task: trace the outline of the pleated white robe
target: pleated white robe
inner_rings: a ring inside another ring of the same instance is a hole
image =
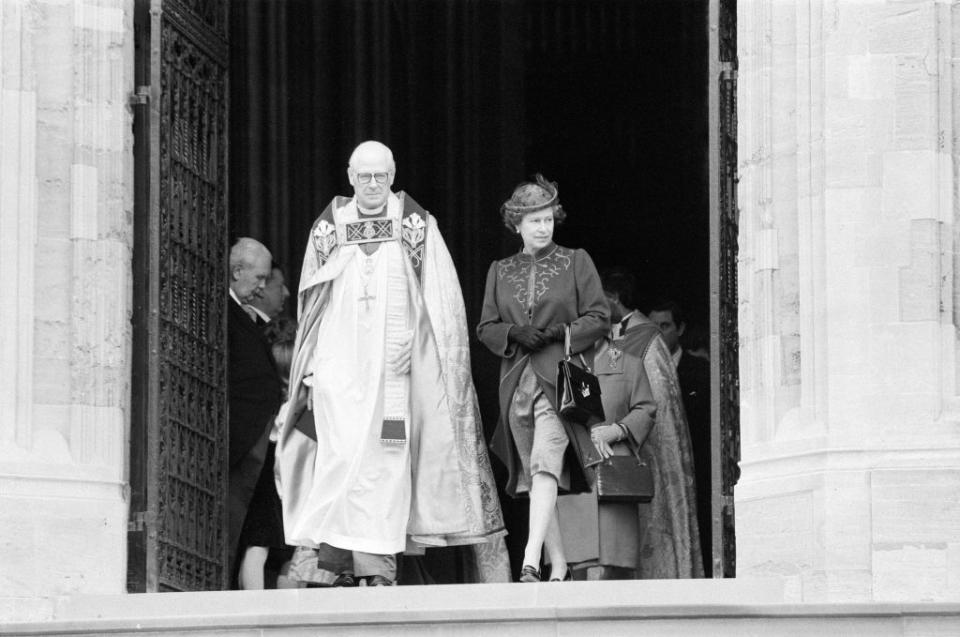
[[[335,426],[317,426],[317,453],[314,469],[315,480],[303,514],[293,527],[293,543],[328,544],[339,548],[382,554],[404,551],[411,498],[410,455],[409,439],[401,445],[381,442],[381,429],[384,418],[403,420],[409,429],[409,375],[397,376],[386,362],[386,345],[390,338],[402,339],[409,323],[407,293],[402,250],[398,242],[385,242],[369,257],[357,246],[345,246],[347,262],[341,275],[332,282],[330,304],[319,329],[313,363],[314,411],[317,423],[335,423]]]

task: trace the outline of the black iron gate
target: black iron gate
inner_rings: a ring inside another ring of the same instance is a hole
[[[719,442],[714,447],[712,482],[714,486],[713,515],[713,577],[735,577],[736,571],[734,488],[739,478],[740,442],[739,411],[739,361],[737,269],[738,247],[737,166],[737,121],[736,98],[737,77],[736,0],[710,0],[710,108],[711,283],[712,439]]]
[[[132,592],[212,590],[225,588],[227,581],[225,532],[227,469],[226,331],[227,289],[227,0],[135,0],[135,106],[134,331],[130,469],[131,511],[128,529],[128,590]]]

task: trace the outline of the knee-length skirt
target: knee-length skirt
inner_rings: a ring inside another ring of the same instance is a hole
[[[569,489],[569,472],[564,465],[565,452],[569,442],[565,429],[552,405],[542,390],[533,367],[528,362],[522,372],[510,404],[508,422],[517,452],[517,493],[529,493],[532,474],[545,473],[553,476],[561,489]]]

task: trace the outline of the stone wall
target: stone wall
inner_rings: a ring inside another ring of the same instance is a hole
[[[0,306],[0,605],[0,619],[47,612],[42,598],[71,593],[113,593],[124,591],[126,554],[126,438],[130,387],[132,203],[132,119],[128,101],[133,79],[132,3],[125,0],[3,0],[0,4],[0,276],[8,292]]]
[[[789,578],[793,598],[809,601],[916,600],[960,599],[960,411],[957,399],[955,221],[958,211],[955,119],[958,113],[955,48],[960,45],[960,8],[949,2],[861,0],[740,0],[738,10],[739,79],[741,410],[743,473],[737,494],[738,575],[779,574]]]

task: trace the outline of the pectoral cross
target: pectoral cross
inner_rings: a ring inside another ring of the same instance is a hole
[[[364,295],[358,298],[358,302],[363,302],[365,305],[365,311],[368,312],[370,311],[370,301],[377,298],[369,293],[366,285],[364,285],[364,289],[363,291]]]

